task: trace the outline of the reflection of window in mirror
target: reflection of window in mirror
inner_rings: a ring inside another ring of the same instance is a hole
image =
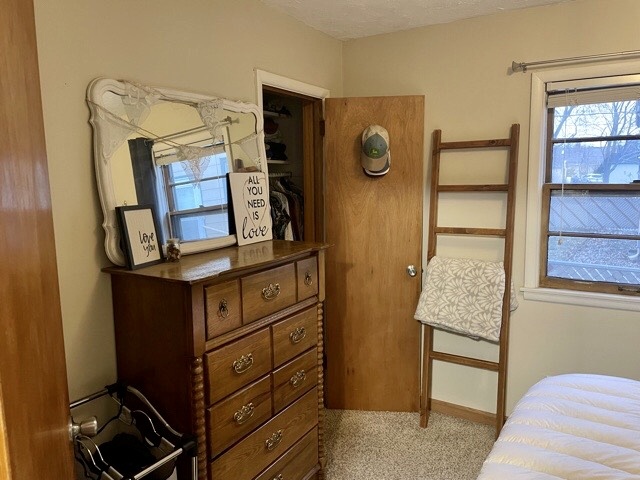
[[[161,167],[167,191],[169,226],[172,237],[180,238],[184,241],[188,241],[206,238],[215,238],[229,234],[228,216],[228,204],[226,182],[226,173],[230,172],[226,153],[225,152],[205,157],[209,164],[204,168],[200,182],[193,178],[193,174],[184,162],[177,162]]]
[[[160,144],[154,145],[154,157],[160,171],[158,187],[166,193],[161,197],[166,199],[166,203],[160,207],[164,222],[172,238],[179,238],[183,241],[190,241],[221,237],[229,234],[226,174],[231,171],[228,136],[225,128],[222,137],[222,142],[213,145],[211,137],[201,140],[195,136],[183,144],[211,149],[210,155],[177,161],[175,148]]]

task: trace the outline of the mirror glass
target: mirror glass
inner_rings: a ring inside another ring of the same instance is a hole
[[[162,245],[170,238],[180,238],[182,252],[186,254],[231,245],[237,241],[230,225],[226,174],[230,172],[266,171],[267,164],[265,155],[262,117],[257,105],[169,89],[137,85],[130,82],[107,79],[96,79],[90,84],[87,99],[92,113],[91,122],[94,128],[94,152],[97,182],[104,215],[105,247],[108,258],[117,265],[125,265],[115,213],[116,206],[153,205]]]

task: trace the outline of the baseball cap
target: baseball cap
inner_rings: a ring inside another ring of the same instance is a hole
[[[390,166],[389,136],[386,129],[378,125],[370,125],[364,131],[362,135],[362,144],[361,161],[362,167],[366,174],[376,176],[384,175],[389,171]]]

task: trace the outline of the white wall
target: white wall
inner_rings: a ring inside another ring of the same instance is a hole
[[[505,138],[512,123],[521,123],[514,263],[514,278],[517,289],[523,285],[530,90],[530,74],[507,74],[512,61],[532,61],[640,49],[639,21],[640,3],[636,0],[577,0],[552,6],[507,12],[485,17],[346,42],[343,50],[345,96],[426,94],[425,141],[425,167],[429,164],[432,130],[442,128],[444,141],[489,138]],[[637,347],[640,336],[640,319],[638,313],[526,301],[519,295],[520,307],[512,317],[508,391],[508,411],[529,386],[544,376],[564,372],[592,372],[619,375],[640,379],[640,351]],[[437,364],[434,377],[433,398],[488,411],[495,411],[495,374],[451,365]],[[462,354],[472,354],[491,359],[497,358],[497,347],[439,332],[436,336],[436,347]],[[428,209],[425,203],[425,226],[428,220]]]
[[[110,281],[100,268],[109,265],[103,250],[102,214],[96,190],[92,154],[92,134],[85,94],[89,81],[100,76],[131,80],[144,84],[176,88],[256,103],[254,68],[260,69],[330,89],[334,95],[341,95],[342,46],[340,42],[305,26],[253,0],[137,1],[115,0],[109,1],[35,0],[37,38],[61,297],[69,389],[72,400],[97,390],[116,379]]]

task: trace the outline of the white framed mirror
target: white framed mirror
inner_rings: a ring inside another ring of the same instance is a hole
[[[268,174],[264,142],[263,117],[257,105],[161,87],[144,86],[128,81],[100,78],[89,83],[87,101],[91,111],[96,179],[104,217],[105,251],[110,261],[117,265],[126,265],[115,210],[116,206],[152,205],[158,221],[162,245],[170,238],[180,238],[182,253],[187,254],[233,245],[237,241],[228,215],[230,202],[227,191],[226,172],[259,171]]]

